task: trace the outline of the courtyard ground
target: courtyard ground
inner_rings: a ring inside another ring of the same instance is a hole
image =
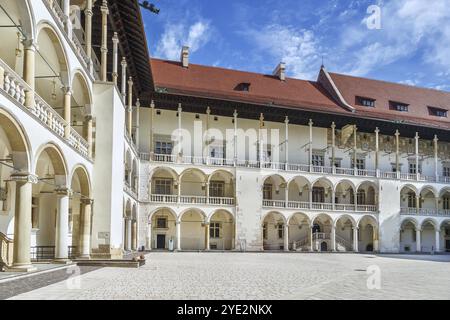
[[[233,299],[355,299],[450,299],[450,255],[393,255],[261,253],[173,253],[154,252],[147,255],[147,264],[139,269],[103,268],[86,273],[12,297],[13,299]],[[0,291],[5,289],[0,284]]]

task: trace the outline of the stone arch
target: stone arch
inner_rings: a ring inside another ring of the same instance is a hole
[[[408,217],[401,220],[400,227],[403,228],[406,224],[411,223],[416,229],[419,228],[420,224],[419,223],[415,218]]]
[[[371,215],[364,215],[358,220],[359,236],[358,238],[360,251],[373,252],[379,251],[379,247],[378,232],[379,228],[377,219]]]
[[[262,232],[263,248],[265,250],[281,250],[286,249],[284,243],[285,245],[285,227],[287,224],[287,220],[285,216],[281,212],[275,211],[271,211],[263,215],[261,221]]]
[[[341,180],[335,185],[334,189],[334,193],[337,205],[338,204],[355,204],[356,200],[356,187],[353,182],[347,179],[343,179],[345,180]]]
[[[207,220],[210,226],[210,230],[207,231],[211,250],[217,249],[218,250],[232,250],[235,246],[235,220],[234,216],[230,211],[222,209],[218,209],[211,213]]]
[[[84,165],[80,164],[77,164],[73,169],[71,174],[70,175],[70,181],[73,181],[74,177],[77,176],[80,182],[80,191],[83,197],[92,198],[92,193],[91,180],[88,172]]]
[[[208,226],[206,223],[207,216],[204,211],[197,208],[189,208],[180,213],[179,218],[181,237],[180,236],[181,248],[183,250],[202,250],[206,249],[206,234]]]
[[[438,197],[439,194],[438,190],[434,187],[430,185],[425,185],[427,186],[423,186],[420,190],[419,194],[422,194],[422,192],[427,191],[431,192],[434,196],[434,197]]]
[[[52,23],[47,21],[43,21],[38,24],[37,31],[37,42],[40,54],[37,55],[36,62],[36,79],[35,83],[36,93],[52,107],[56,110],[63,116],[63,109],[60,108],[64,105],[64,97],[65,93],[64,88],[70,88],[70,72],[71,68],[67,53],[62,40],[62,37]]]
[[[67,180],[68,176],[67,163],[63,153],[58,146],[51,142],[41,146],[36,152],[34,169],[37,176],[39,176],[39,168],[40,170],[43,164],[39,162],[44,153],[48,154],[48,158],[53,168],[55,178],[55,182],[57,186],[67,186],[68,181]]]
[[[190,168],[183,171],[179,176],[179,188],[181,188],[180,193],[183,196],[202,197],[206,197],[206,187],[207,177],[205,173],[201,170],[196,168]]]
[[[336,218],[333,223],[334,223],[334,226],[337,227],[337,224],[340,222],[342,222],[342,219],[346,219],[351,222],[352,226],[353,227],[357,227],[357,222],[353,216],[347,214],[343,214]]]
[[[151,222],[155,215],[157,213],[161,211],[166,211],[170,213],[175,219],[176,221],[178,217],[176,212],[172,209],[168,207],[160,207],[156,209],[155,209],[148,214],[147,217],[147,222]]]
[[[13,164],[14,170],[17,171],[30,172],[31,150],[28,138],[23,128],[13,115],[8,112],[2,108],[0,108],[0,130],[4,135],[6,139],[7,147],[11,152],[11,156]]]
[[[287,184],[288,188],[288,193],[289,201],[302,202],[309,202],[309,192],[311,188],[311,186],[310,182],[306,177],[302,176],[296,176],[289,180]]]
[[[423,229],[427,224],[431,224],[434,227],[435,231],[439,230],[439,224],[435,219],[431,218],[427,218],[423,220],[420,225],[420,229],[424,230]]]
[[[179,213],[178,218],[179,221],[181,221],[184,215],[190,212],[194,212],[201,216],[201,217],[203,220],[203,222],[206,222],[208,217],[206,213],[202,210],[197,208],[188,208]]]
[[[71,121],[74,123],[83,123],[83,126],[74,126],[74,128],[77,132],[79,134],[87,140],[88,138],[87,136],[86,119],[92,115],[91,107],[93,106],[93,102],[92,93],[85,74],[81,69],[76,69],[73,74],[71,80],[70,87],[72,91],[71,98]]]

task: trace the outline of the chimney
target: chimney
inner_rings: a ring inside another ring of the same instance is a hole
[[[181,63],[184,68],[188,68],[189,66],[189,48],[188,46],[184,46],[182,47],[181,56]]]
[[[284,62],[280,62],[276,68],[273,73],[274,76],[278,77],[281,81],[285,81],[286,77],[285,76],[286,64]]]

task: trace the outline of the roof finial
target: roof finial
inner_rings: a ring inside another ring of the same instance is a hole
[[[324,63],[324,57],[322,54],[322,58],[321,69],[324,69],[325,68]]]

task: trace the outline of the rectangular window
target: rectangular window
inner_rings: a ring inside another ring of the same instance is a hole
[[[356,161],[356,168],[360,170],[365,170],[365,159],[363,158],[357,158]],[[352,168],[355,168],[354,160],[353,156],[351,162]]]
[[[263,191],[263,199],[268,200],[272,200],[272,185],[270,184],[264,184]]]
[[[161,229],[167,229],[168,227],[168,221],[167,217],[157,217],[156,222],[156,228]]]
[[[264,223],[263,226],[263,239],[266,240],[267,240],[267,223]]]
[[[210,184],[210,196],[213,197],[224,197],[225,191],[225,183],[220,181],[211,181]]]
[[[356,100],[357,104],[362,106],[369,107],[375,107],[375,102],[376,100],[370,98],[360,97],[356,97]]]
[[[271,146],[269,145],[264,145],[263,148],[262,154],[261,156],[260,150],[259,143],[257,146],[258,159],[261,160],[262,157],[262,161],[267,163],[268,162],[270,163],[272,160],[272,155]]]
[[[340,159],[335,159],[334,164],[335,167],[337,168],[341,168],[342,164],[341,166],[342,160]]]
[[[154,182],[154,194],[161,195],[171,195],[172,193],[172,188],[173,180],[171,179],[155,179]]]
[[[154,149],[155,154],[164,155],[170,155],[172,154],[173,146],[173,142],[161,141],[155,141],[155,151]]]
[[[450,166],[444,166],[443,169],[443,176],[446,177],[450,177]]]
[[[220,236],[221,224],[216,222],[211,222],[210,225],[210,238],[216,239],[220,238]]]
[[[313,153],[312,156],[312,165],[314,166],[318,166],[322,167],[325,166],[324,155],[323,153]]]
[[[408,208],[416,208],[417,204],[416,203],[416,195],[412,192],[408,194]]]
[[[209,154],[211,158],[220,159],[224,159],[225,157],[225,151],[224,142],[220,141],[216,141],[208,147],[210,151]]]
[[[417,171],[417,167],[415,161],[414,162],[410,161],[409,164],[409,173],[411,174],[422,173],[422,167],[421,163],[419,163],[418,172]]]
[[[450,210],[450,197],[446,196],[447,197],[443,197],[443,209],[446,210]]]
[[[282,224],[278,224],[277,229],[278,227],[278,237],[279,239],[283,239],[284,237],[284,225]]]
[[[408,112],[409,106],[410,105],[398,102],[390,101],[390,109],[393,110],[401,112]]]
[[[412,238],[413,242],[416,242],[416,231],[413,229],[411,229],[412,234]]]
[[[447,117],[448,112],[449,111],[444,109],[432,107],[428,107],[429,111],[429,114],[433,116],[440,117]]]

